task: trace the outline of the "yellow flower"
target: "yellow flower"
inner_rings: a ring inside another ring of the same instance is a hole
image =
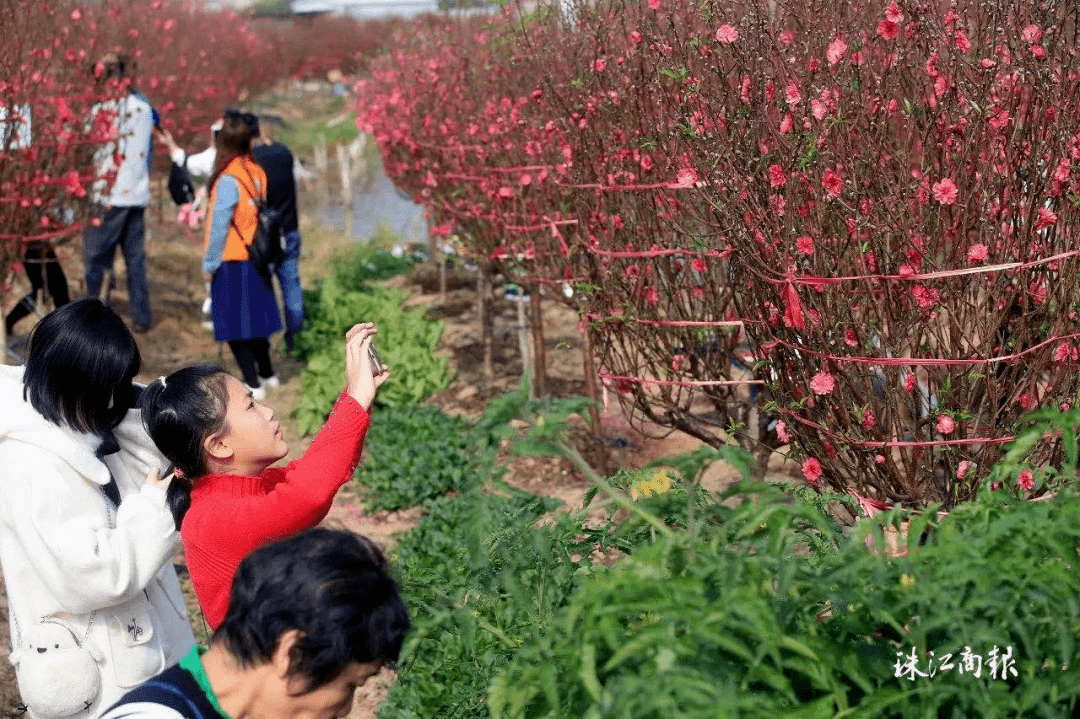
[[[905,587],[910,587],[914,585],[916,581],[914,577],[908,574],[904,573],[901,577],[901,585]]]
[[[668,492],[671,487],[671,480],[666,470],[660,470],[650,478],[639,481],[632,486],[631,491],[631,498],[636,499],[641,496],[648,497],[654,493],[658,495]]]
[[[651,478],[650,483],[651,489],[658,494],[663,494],[670,490],[671,486],[671,480],[665,469],[658,472]]]

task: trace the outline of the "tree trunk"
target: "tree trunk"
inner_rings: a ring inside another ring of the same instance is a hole
[[[517,298],[517,332],[522,365],[522,375],[530,380],[529,399],[536,399],[536,383],[531,381],[533,376],[533,367],[529,339],[529,330],[525,305],[524,287],[522,288]]]
[[[477,298],[478,316],[481,327],[483,376],[489,387],[492,383],[494,375],[493,368],[493,335],[491,317],[491,300],[489,268],[484,263],[479,270],[477,280]]]
[[[543,397],[547,396],[546,383],[546,354],[541,301],[540,284],[534,282],[530,295],[529,309],[533,348],[533,357],[534,381],[536,396]]]
[[[595,366],[589,330],[584,328],[582,352],[587,395],[592,402],[589,411],[592,435],[597,438],[602,437],[600,408],[602,404],[599,388],[597,381],[598,375]]]

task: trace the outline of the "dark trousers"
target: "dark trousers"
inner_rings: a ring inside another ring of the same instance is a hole
[[[56,255],[51,246],[43,242],[34,242],[27,245],[24,252],[23,265],[32,288],[30,293],[20,300],[4,319],[7,335],[11,334],[16,323],[36,310],[36,294],[46,287],[55,306],[60,307],[70,301],[66,277]]]
[[[126,267],[131,320],[135,328],[145,328],[151,325],[150,294],[146,273],[144,207],[121,207],[113,206],[103,213],[100,226],[87,228],[84,239],[84,261],[86,269],[87,296],[98,297],[100,293],[105,271],[112,268],[117,246],[122,250]]]
[[[232,340],[228,343],[241,370],[244,382],[248,387],[256,388],[261,385],[260,378],[269,378],[274,374],[269,355],[269,342],[267,338],[257,338],[245,340]]]

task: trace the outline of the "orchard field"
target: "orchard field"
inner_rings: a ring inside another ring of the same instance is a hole
[[[379,150],[385,174],[427,212],[431,238],[376,237],[359,245],[303,217],[307,326],[273,396],[296,457],[341,390],[341,332],[359,318],[378,322],[380,351],[395,375],[380,393],[364,460],[327,521],[367,533],[389,548],[415,624],[398,667],[364,689],[354,717],[1071,717],[1080,710],[1080,513],[1076,475],[1080,341],[1075,224],[1080,207],[1080,67],[1076,6],[1054,1],[664,0],[506,4],[485,15],[430,16],[396,28],[324,19],[306,29],[156,0],[149,15],[136,3],[50,3],[41,14],[4,10],[28,29],[7,53],[1,204],[5,310],[21,296],[15,265],[23,241],[54,240],[71,278],[81,278],[78,243],[88,217],[92,150],[105,136],[75,119],[124,87],[90,82],[99,53],[129,51],[139,58],[139,86],[158,103],[174,134],[198,144],[223,104],[255,107],[299,125],[328,107],[326,97],[283,93],[281,81],[349,72],[347,104]],[[160,202],[152,214],[149,259],[156,324],[142,340],[147,380],[187,363],[222,356],[200,323],[199,248]],[[230,56],[210,55],[185,42],[226,31]],[[25,116],[35,127],[31,142],[12,142]],[[18,713],[10,680],[4,710]],[[268,51],[282,66],[266,73]]]

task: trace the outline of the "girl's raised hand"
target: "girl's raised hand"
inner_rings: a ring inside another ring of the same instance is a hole
[[[391,375],[385,366],[379,374],[375,374],[368,351],[373,337],[378,332],[373,323],[362,323],[353,326],[346,334],[346,377],[348,394],[366,410],[370,410],[377,390]]]

